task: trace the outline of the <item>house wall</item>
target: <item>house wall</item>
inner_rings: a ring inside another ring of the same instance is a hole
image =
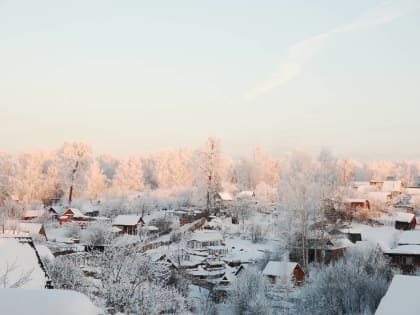
[[[293,274],[295,281],[295,285],[299,286],[303,284],[305,275],[302,269],[298,266],[296,266],[294,270]]]
[[[401,230],[410,230],[415,229],[416,225],[416,220],[414,217],[413,219],[410,223],[397,221],[395,223],[395,228]]]

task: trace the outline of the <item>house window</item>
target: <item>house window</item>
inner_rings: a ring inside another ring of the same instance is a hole
[[[414,260],[413,257],[406,257],[405,259],[405,263],[408,265],[410,265],[414,264]]]

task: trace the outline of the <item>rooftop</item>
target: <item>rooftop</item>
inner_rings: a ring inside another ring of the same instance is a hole
[[[139,224],[140,220],[141,220],[141,216],[137,215],[118,215],[114,220],[112,224],[112,225],[123,226],[133,226]]]
[[[375,315],[393,315],[397,314],[414,315],[419,313],[418,302],[418,292],[420,292],[420,277],[416,276],[395,275],[385,295],[382,299],[376,311]]]

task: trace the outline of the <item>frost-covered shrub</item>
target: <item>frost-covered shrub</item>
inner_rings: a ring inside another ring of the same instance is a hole
[[[242,315],[249,314],[262,315],[271,314],[271,311],[267,297],[268,289],[268,285],[260,272],[253,268],[247,268],[233,281],[231,290],[229,296],[228,301],[236,306],[236,313]]]
[[[60,256],[51,261],[46,261],[46,267],[47,271],[52,281],[52,283],[55,289],[64,289],[73,290],[84,293],[86,292],[86,286],[87,284],[83,273],[79,266],[75,264],[71,258],[67,256]]]
[[[379,249],[371,248],[359,250],[361,249],[350,250],[343,259],[320,270],[313,269],[311,276],[308,280],[306,285],[302,290],[300,296],[301,301],[296,305],[300,314],[318,314],[322,315],[351,314],[373,314],[387,289],[392,275],[388,262]]]
[[[65,223],[65,233],[66,237],[79,238],[80,238],[81,232],[81,230],[80,225],[75,222]]]

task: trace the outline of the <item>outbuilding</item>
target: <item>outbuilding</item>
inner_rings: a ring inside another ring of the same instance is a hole
[[[294,285],[299,286],[303,284],[304,280],[305,273],[304,272],[298,263],[294,262],[276,261],[269,261],[263,271],[263,276],[267,278],[273,285],[282,281],[291,281]]]

